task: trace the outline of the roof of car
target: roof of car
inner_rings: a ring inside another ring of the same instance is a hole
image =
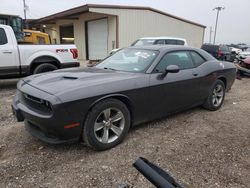
[[[179,45],[146,45],[144,46],[131,46],[127,48],[140,49],[156,50],[162,51],[169,50],[177,49],[175,50],[185,50],[196,49],[191,47]]]
[[[186,39],[174,37],[162,36],[158,37],[143,37],[138,40],[143,39],[153,40],[162,39],[169,39],[178,40],[182,40],[186,41]]]

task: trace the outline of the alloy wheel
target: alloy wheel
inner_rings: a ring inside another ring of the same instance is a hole
[[[215,107],[216,107],[220,106],[223,100],[224,90],[222,86],[218,84],[219,85],[216,85],[213,91],[212,102]]]
[[[119,109],[115,108],[107,108],[100,113],[96,119],[94,125],[94,130],[95,136],[99,142],[106,144],[109,143],[113,142],[117,139],[119,138],[123,131],[125,126],[125,120],[124,115]]]

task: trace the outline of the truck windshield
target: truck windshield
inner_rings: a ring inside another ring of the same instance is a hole
[[[160,52],[153,50],[137,49],[133,49],[127,48],[128,49],[123,49],[117,52],[103,61],[97,65],[95,66],[98,68],[114,70],[132,72],[144,72],[157,56]]]

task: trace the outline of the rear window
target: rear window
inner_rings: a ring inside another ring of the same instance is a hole
[[[141,46],[148,45],[152,45],[156,42],[155,41],[154,39],[142,39],[138,40],[131,45],[134,46]]]
[[[177,43],[177,41],[172,39],[168,39],[164,42],[166,42],[166,44],[171,45],[176,45]]]
[[[190,52],[190,53],[193,60],[195,64],[195,66],[199,66],[205,62],[206,60],[202,57],[201,56],[201,55],[193,51]]]
[[[226,46],[220,46],[221,50],[224,52],[228,52],[229,50],[230,49]]]
[[[180,40],[175,40],[177,41],[177,45],[184,45],[186,43],[184,41]]]
[[[8,40],[7,42],[7,37],[5,32],[3,28],[0,28],[0,45],[1,45],[7,44]]]
[[[218,46],[214,45],[202,45],[201,49],[202,49],[206,51],[213,52],[214,51],[218,51]]]

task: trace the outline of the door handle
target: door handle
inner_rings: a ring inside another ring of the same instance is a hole
[[[192,73],[194,77],[195,76],[198,76],[200,74],[196,73]]]
[[[12,54],[12,51],[7,50],[3,50],[2,53],[7,54]]]

